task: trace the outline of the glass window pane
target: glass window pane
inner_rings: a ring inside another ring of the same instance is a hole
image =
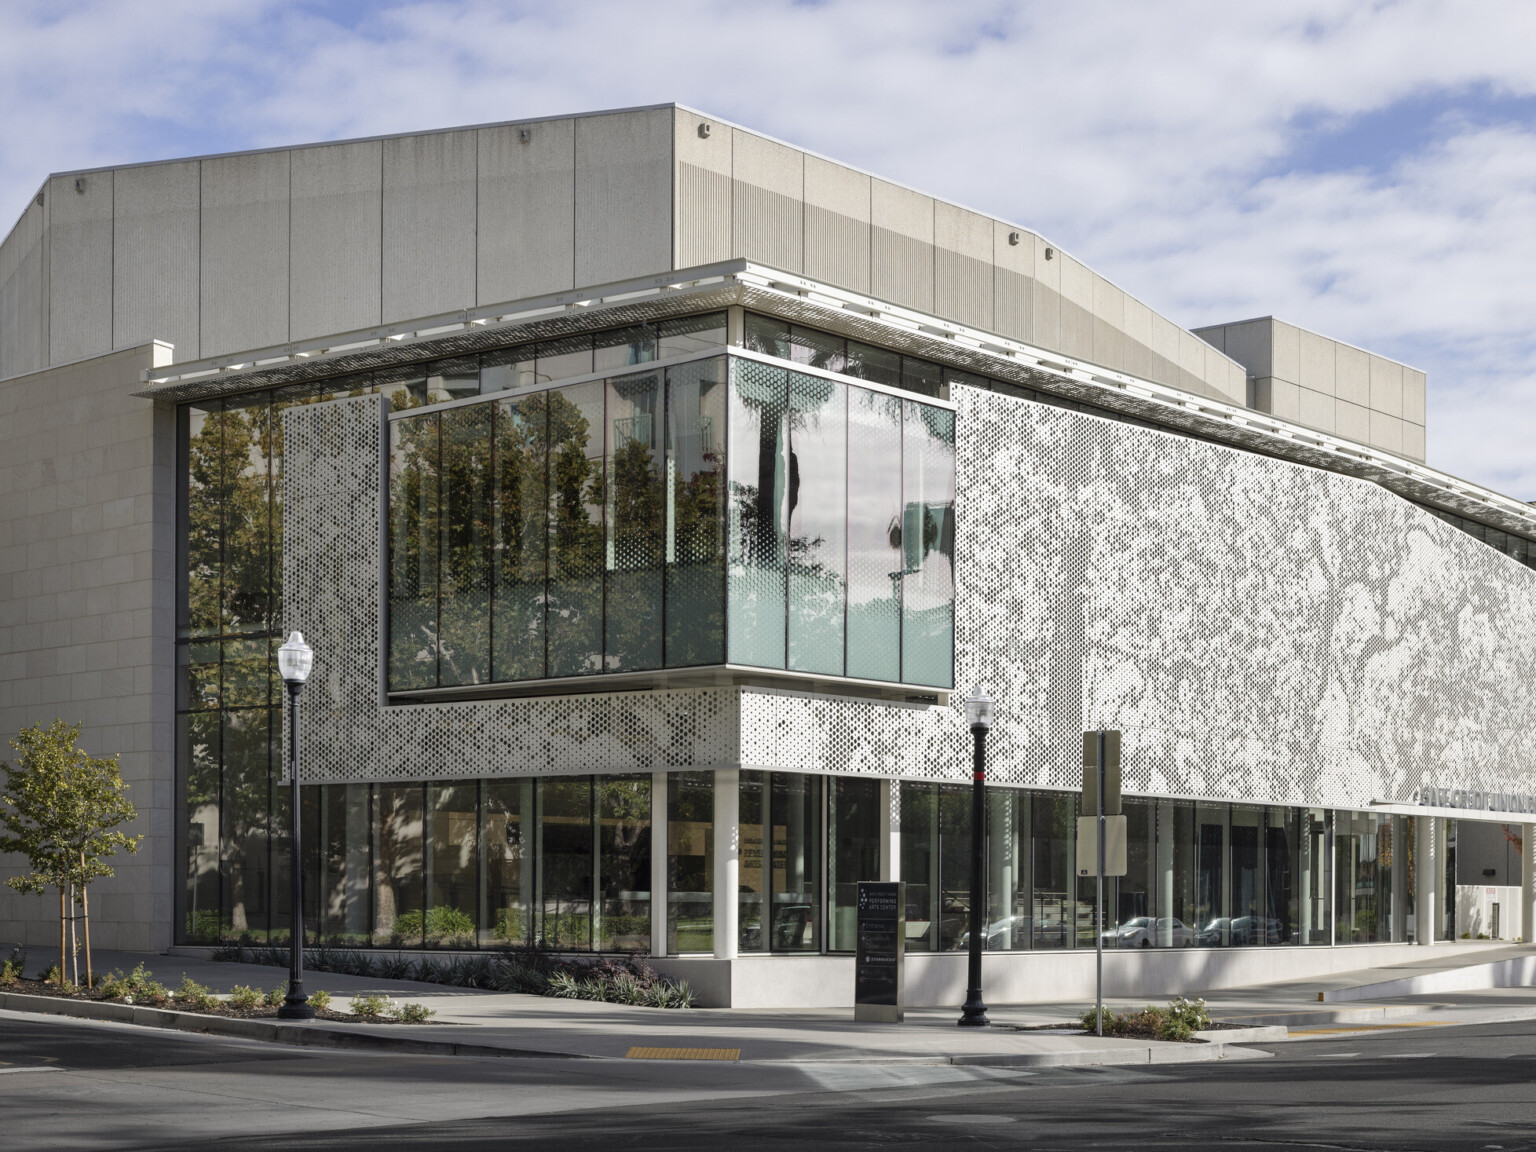
[[[536,381],[534,345],[488,352],[482,356],[480,376],[480,392],[485,394],[533,386]]]
[[[588,374],[593,371],[592,338],[589,334],[541,342],[532,348],[537,358],[536,371],[536,382],[543,383]]]
[[[222,524],[221,629],[226,633],[269,629],[272,625],[271,589],[272,547],[271,503],[272,495],[271,454],[273,448],[269,396],[229,398],[217,418],[223,425],[220,453],[222,457]]]
[[[434,948],[463,949],[475,946],[478,905],[478,785],[471,781],[427,786],[430,840],[426,856],[427,874],[425,880],[427,899],[424,921],[425,945]]]
[[[592,941],[592,913],[594,869],[594,850],[592,820],[592,777],[540,780],[540,906],[543,942],[553,949],[590,950]]]
[[[843,674],[846,597],[847,437],[847,385],[822,378],[792,372],[789,377],[789,417],[788,666],[793,669],[833,675]]]
[[[501,682],[545,677],[545,591],[549,547],[548,452],[548,408],[558,393],[539,392],[495,405],[495,496],[492,537],[492,568],[493,680]]]
[[[1152,801],[1126,799],[1123,804],[1127,833],[1127,872],[1115,880],[1115,902],[1106,901],[1105,946],[1142,948],[1155,946],[1157,914],[1154,833],[1155,813]]]
[[[842,372],[846,365],[846,342],[844,338],[792,324],[790,329],[789,356],[793,361],[835,372]]]
[[[390,625],[389,687],[394,690],[433,687],[438,683],[439,455],[438,416],[432,415],[392,421],[391,426],[389,567]]]
[[[1275,926],[1276,943],[1295,944],[1300,942],[1297,902],[1297,882],[1299,875],[1299,811],[1293,808],[1270,807],[1266,820],[1264,875],[1265,906],[1263,916]]]
[[[1229,830],[1231,867],[1230,911],[1232,918],[1231,943],[1241,946],[1279,943],[1263,915],[1265,900],[1260,850],[1264,820],[1262,809],[1243,805],[1233,805]]]
[[[778,952],[819,952],[821,919],[820,872],[821,777],[777,772],[771,776],[770,811],[773,830],[771,908],[771,950]]]
[[[651,779],[649,775],[598,776],[597,780],[599,831],[599,883],[601,902],[597,933],[598,951],[648,951],[651,943]]]
[[[426,368],[426,383],[429,394],[436,396],[440,394],[446,399],[454,400],[476,395],[481,392],[479,358],[474,355],[436,362]]]
[[[1195,852],[1195,921],[1198,926],[1197,944],[1207,947],[1223,947],[1231,944],[1231,917],[1228,911],[1227,886],[1227,844],[1228,806],[1224,804],[1197,804],[1195,812],[1196,829]]]
[[[849,443],[859,446],[848,475],[848,556],[847,675],[858,678],[893,681],[900,679],[900,616],[898,585],[903,573],[902,524],[902,401],[898,398],[858,388],[849,388]]]
[[[761,952],[767,950],[769,936],[765,931],[765,895],[770,878],[767,870],[771,864],[764,852],[764,828],[767,800],[767,775],[761,771],[741,770],[739,776],[738,826],[739,830],[738,883],[738,917],[739,949],[744,952]]]
[[[1078,914],[1075,897],[1075,835],[1076,797],[1062,793],[1035,793],[1032,804],[1032,893],[1031,946],[1035,949],[1060,949],[1075,947]]]
[[[828,780],[828,909],[829,951],[855,951],[857,939],[857,895],[859,882],[880,880],[880,838],[885,826],[879,802],[881,790],[879,780],[831,776]]]
[[[186,600],[181,628],[184,635],[200,636],[213,635],[219,631],[221,607],[220,580],[222,561],[224,482],[223,421],[220,401],[212,400],[203,405],[187,405],[180,408],[187,471],[184,492],[185,556],[183,569]]]
[[[936,951],[940,918],[940,900],[937,801],[937,785],[901,782],[901,877],[906,886],[907,948],[913,951]]]
[[[947,688],[953,685],[954,621],[954,503],[955,487],[954,412],[908,400],[905,404],[903,459],[902,564],[902,682]]]
[[[971,900],[971,825],[972,799],[969,789],[941,785],[938,804],[941,898],[938,948],[943,951],[968,947]]]
[[[223,642],[223,665],[222,676],[223,706],[227,708],[248,707],[266,707],[270,702],[269,679],[269,663],[270,639],[263,637],[254,639],[228,640]]]
[[[594,339],[594,352],[593,371],[615,371],[656,360],[656,329],[648,324],[598,333]]]
[[[481,942],[497,945],[530,943],[535,938],[531,918],[535,903],[533,845],[534,779],[485,781],[483,842],[486,912],[481,924]]]
[[[367,893],[369,860],[369,786],[336,784],[319,789],[325,798],[319,827],[322,833],[321,875],[315,891],[320,915],[318,931],[328,943],[351,947],[366,946],[369,942]]]
[[[600,672],[603,640],[602,615],[604,540],[603,458],[604,384],[594,381],[549,392],[549,537],[548,674],[553,677]]]
[[[222,647],[218,641],[193,643],[178,646],[179,677],[177,706],[179,710],[194,710],[217,709],[220,705],[221,653]]]
[[[668,855],[667,954],[713,952],[713,836],[714,777],[712,772],[676,772],[668,775]]]
[[[401,411],[430,404],[440,403],[450,398],[440,389],[431,389],[423,366],[407,365],[396,368],[382,369],[374,374],[375,387],[389,400],[392,411]]]
[[[728,589],[728,659],[734,663],[782,669],[785,659],[786,537],[785,513],[787,500],[785,454],[787,372],[752,361],[732,361]]]
[[[665,658],[669,668],[724,661],[725,538],[724,503],[726,403],[725,358],[714,358],[667,370],[667,422],[665,492],[666,629]]]
[[[659,373],[611,379],[607,385],[608,452],[605,635],[604,671],[630,671],[662,667],[663,564],[665,527],[665,505],[662,466],[662,391]]]
[[[845,373],[854,377],[893,387],[901,387],[901,358],[899,354],[873,346],[850,340],[847,345]]]
[[[490,679],[491,633],[492,518],[494,497],[491,439],[493,405],[477,404],[444,411],[441,416],[439,616],[439,685],[482,684]]]
[[[987,825],[988,873],[985,947],[990,950],[1016,950],[1029,948],[1028,869],[1030,818],[1030,793],[1015,790],[991,789],[987,796]]]
[[[789,355],[789,326],[787,322],[747,312],[745,319],[745,347],[753,351],[786,359]]]
[[[424,788],[422,784],[377,785],[373,826],[374,881],[374,939],[376,944],[400,947],[422,946],[424,938]]]
[[[185,775],[186,857],[184,863],[186,940],[190,943],[214,942],[223,935],[220,882],[220,760],[221,722],[217,712],[205,712],[179,716],[178,725],[181,736],[181,761]]]
[[[659,325],[658,358],[664,359],[723,346],[727,343],[727,315],[724,311],[664,321]]]
[[[944,366],[941,370],[943,379],[946,389],[961,385],[983,389],[991,388],[991,383],[986,377]]]
[[[943,371],[939,365],[910,357],[902,357],[902,387],[906,390],[937,398],[942,395]]]

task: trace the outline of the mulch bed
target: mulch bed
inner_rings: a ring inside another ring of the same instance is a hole
[[[213,1009],[198,1009],[186,1004],[179,1003],[168,997],[163,1002],[135,1001],[130,1005],[122,999],[109,1000],[97,990],[64,987],[50,982],[23,978],[12,984],[0,985],[0,991],[70,1000],[122,1004],[126,1006],[154,1008],[164,1010],[240,1019],[276,1019],[278,1007],[237,1008],[221,1000]],[[365,1017],[328,1009],[316,1010],[316,1019],[325,1021],[378,1024],[395,1024],[404,1022],[383,1017]]]
[[[1050,1024],[1011,1026],[1015,1031],[1049,1031],[1063,1034],[1082,1035],[1097,1035],[1092,1029],[1081,1028],[1075,1021]],[[1105,1036],[1111,1038],[1158,1040],[1162,1038],[1153,1027],[1140,1029],[1124,1029],[1116,1031],[1106,1031]],[[1202,1027],[1200,1031],[1239,1029],[1249,1027],[1243,1024],[1214,1021]],[[1203,1043],[1208,1042],[1192,1036],[1187,1042],[1194,1043]]]

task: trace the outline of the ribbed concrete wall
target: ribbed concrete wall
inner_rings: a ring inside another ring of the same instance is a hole
[[[1195,392],[1244,402],[1245,370],[1032,233],[678,107],[662,107],[146,165],[52,178],[0,248],[0,379],[158,338],[173,343],[176,361],[216,356],[741,256]]]

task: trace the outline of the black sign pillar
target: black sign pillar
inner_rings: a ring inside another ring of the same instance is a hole
[[[898,882],[859,882],[857,897],[857,945],[855,979],[855,1021],[900,1023],[904,1018],[903,962],[905,935],[905,884]]]

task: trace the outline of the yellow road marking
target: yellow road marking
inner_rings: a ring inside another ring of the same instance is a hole
[[[625,1057],[629,1059],[669,1060],[695,1060],[740,1061],[740,1049],[649,1047],[634,1046],[630,1048]]]

